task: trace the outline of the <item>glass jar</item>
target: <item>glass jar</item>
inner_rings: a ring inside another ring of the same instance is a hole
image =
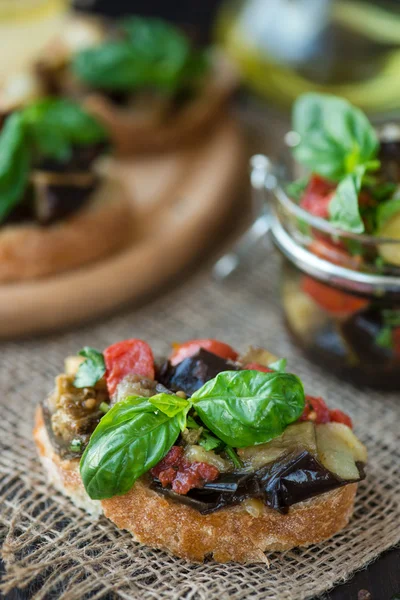
[[[286,192],[287,186],[300,175],[288,149],[280,161],[274,165],[264,156],[253,157],[253,180],[269,194],[265,205],[268,224],[273,240],[283,256],[281,291],[286,324],[294,340],[311,358],[329,370],[360,385],[368,385],[383,389],[400,389],[400,217],[398,238],[381,238],[345,232],[334,228],[330,223],[303,210]]]

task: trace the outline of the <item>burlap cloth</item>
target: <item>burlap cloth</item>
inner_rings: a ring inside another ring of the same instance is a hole
[[[304,599],[320,594],[346,578],[400,540],[399,416],[400,400],[398,393],[387,395],[369,391],[359,391],[311,365],[290,342],[281,319],[278,292],[278,259],[270,250],[259,247],[251,265],[223,285],[213,282],[206,268],[139,309],[126,311],[100,323],[69,332],[40,339],[5,343],[0,350],[0,397],[2,422],[0,445],[0,522],[4,540],[3,556],[8,568],[2,584],[3,593],[16,586],[28,587],[35,599],[59,598],[64,599],[102,598],[108,594],[121,598],[209,600],[270,599]],[[47,485],[35,452],[31,436],[34,407],[51,388],[53,378],[62,368],[64,357],[87,345],[102,348],[118,340],[132,336],[142,337],[152,343],[156,353],[167,353],[169,341],[198,337],[217,337],[242,350],[249,343],[257,343],[288,359],[290,365],[303,379],[309,393],[321,395],[335,406],[346,409],[353,417],[357,434],[369,446],[368,478],[359,487],[354,516],[346,529],[329,541],[310,548],[269,555],[270,565],[191,564],[162,552],[148,549],[133,542],[129,534],[118,530],[104,518],[96,523]]]

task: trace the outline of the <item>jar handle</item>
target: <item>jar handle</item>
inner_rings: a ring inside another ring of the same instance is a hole
[[[269,231],[271,227],[271,216],[265,198],[265,190],[273,190],[276,185],[276,178],[274,174],[274,168],[272,162],[266,155],[258,154],[251,157],[250,162],[251,204],[253,220],[250,226],[240,238],[236,242],[232,250],[218,259],[213,268],[213,274],[214,278],[220,281],[225,279],[235,272],[241,264],[246,262],[255,246]]]

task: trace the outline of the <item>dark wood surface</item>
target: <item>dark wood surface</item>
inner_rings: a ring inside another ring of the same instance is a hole
[[[366,569],[356,573],[350,581],[335,588],[328,594],[323,596],[323,600],[358,600],[358,595],[361,590],[366,590],[370,592],[371,596],[371,600],[393,600],[396,596],[400,599],[400,549],[393,549],[386,552],[377,560]],[[30,600],[35,590],[14,590],[5,596],[0,596],[1,600]],[[3,573],[3,566],[0,562],[0,577]],[[45,600],[52,600],[50,597]]]

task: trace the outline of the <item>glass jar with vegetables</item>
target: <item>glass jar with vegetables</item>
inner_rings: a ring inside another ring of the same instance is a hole
[[[362,112],[340,97],[316,94],[305,94],[296,101],[293,112],[293,130],[284,138],[288,147],[278,164],[265,163],[268,174],[265,185],[271,192],[268,213],[272,237],[285,258],[282,281],[282,298],[287,326],[297,343],[314,359],[329,369],[360,384],[393,389],[400,388],[400,129],[394,124],[387,124],[377,131]]]

